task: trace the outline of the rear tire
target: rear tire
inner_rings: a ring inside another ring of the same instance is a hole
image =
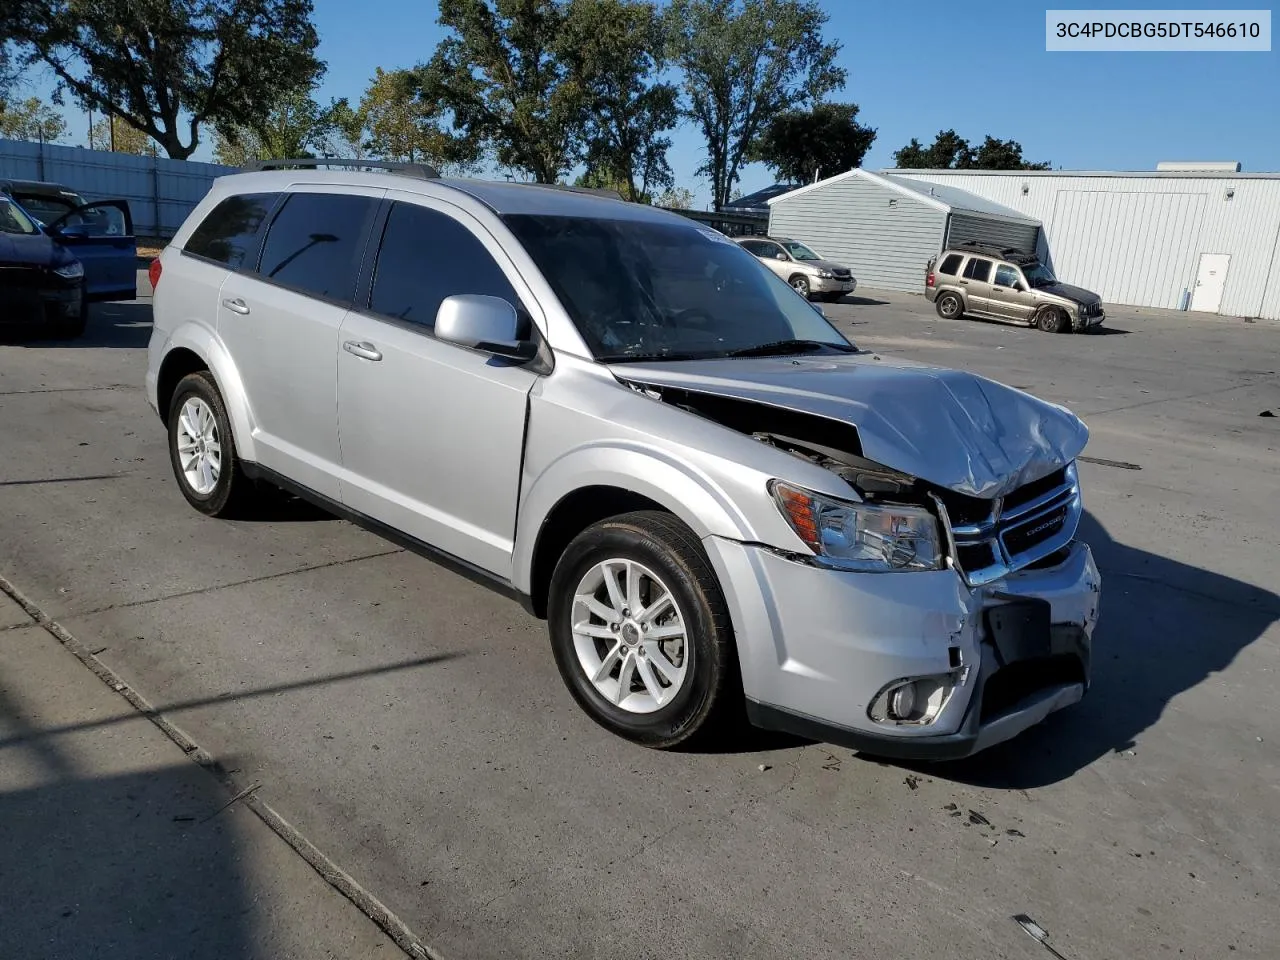
[[[1068,327],[1068,321],[1063,311],[1055,307],[1044,307],[1036,317],[1036,325],[1039,330],[1048,333],[1060,333]]]
[[[670,514],[641,510],[595,523],[571,542],[557,563],[549,588],[548,619],[553,655],[569,692],[592,719],[615,734],[653,748],[667,749],[706,740],[723,731],[742,702],[735,647],[725,600],[702,546],[693,532]]]
[[[234,439],[226,409],[212,374],[207,371],[198,371],[183,378],[176,387],[169,407],[168,424],[170,459],[179,488],[192,507],[209,516],[225,518],[241,514],[251,498],[253,483],[244,473],[237,455]]]
[[[960,319],[964,314],[963,302],[958,294],[946,292],[939,295],[935,303],[935,309],[939,317],[949,320]]]

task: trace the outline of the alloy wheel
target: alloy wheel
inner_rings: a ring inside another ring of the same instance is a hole
[[[598,562],[585,573],[575,591],[570,615],[572,636],[577,659],[588,680],[604,699],[629,713],[650,714],[669,704],[683,687],[689,675],[691,649],[684,617],[671,591],[651,569],[635,561],[617,558]]]
[[[180,467],[185,481],[193,492],[203,497],[212,494],[217,485],[222,466],[221,449],[215,415],[209,405],[201,397],[191,396],[184,402],[179,415],[176,442]]]

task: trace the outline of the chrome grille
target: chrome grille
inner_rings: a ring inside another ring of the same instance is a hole
[[[975,585],[988,583],[1035,563],[1063,548],[1075,535],[1082,511],[1082,501],[1075,462],[1049,477],[1026,485],[1003,498],[991,501],[985,517],[974,518],[971,511],[954,523],[942,499],[937,499],[956,565],[969,583]]]

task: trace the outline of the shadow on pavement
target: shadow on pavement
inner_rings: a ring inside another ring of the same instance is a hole
[[[1100,620],[1093,639],[1092,689],[1082,702],[1049,718],[1045,723],[1008,742],[963,761],[926,767],[931,775],[977,785],[1010,789],[1032,788],[1062,781],[1107,753],[1130,749],[1139,735],[1158,721],[1170,700],[1226,668],[1243,649],[1259,639],[1280,616],[1280,596],[1241,581],[1120,543],[1090,514],[1084,514],[1079,536],[1091,545],[1103,580]]]
[[[830,302],[841,304],[863,306],[877,306],[888,305],[888,301],[852,295],[848,295]]]
[[[91,305],[88,325],[83,336],[73,339],[46,339],[41,337],[38,328],[25,333],[17,330],[5,334],[4,344],[46,348],[108,348],[145,349],[149,342],[152,326],[152,307],[149,301],[99,303]]]
[[[0,956],[36,960],[70,957],[136,960],[180,956],[194,960],[224,960],[255,955],[260,946],[249,928],[255,905],[247,872],[254,851],[227,817],[210,817],[217,810],[208,775],[184,758],[171,765],[97,776],[84,774],[73,753],[60,748],[54,740],[37,736],[18,751],[7,751],[3,761],[11,778],[17,769],[31,785],[0,793],[0,881]],[[0,688],[0,720],[20,733],[35,726],[23,718],[23,708]]]
[[[461,653],[442,653],[336,674],[314,677],[216,696],[155,705],[156,713],[171,717],[184,711],[215,704],[226,704],[267,697],[274,697],[285,693],[342,683],[447,662],[466,655]],[[21,746],[63,735],[97,729],[136,720],[136,714],[123,714],[99,720],[39,729],[23,729],[20,723],[17,733],[0,739],[0,750]],[[5,701],[3,690],[0,690],[0,713],[19,714]],[[0,812],[4,808],[0,798]],[[8,956],[0,952],[0,957]]]

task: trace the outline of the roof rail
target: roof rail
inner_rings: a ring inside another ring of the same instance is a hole
[[[603,196],[619,200],[625,200],[618,191],[608,188],[597,188],[560,184],[529,183],[525,185],[593,195]]]
[[[988,254],[1008,259],[1012,259],[1017,257],[1034,259],[1034,255],[1017,248],[1001,248],[993,244],[975,240],[968,240],[955,245],[955,249],[965,248],[983,251]]]
[[[345,167],[370,168],[425,179],[439,179],[441,175],[437,169],[429,164],[417,162],[406,162],[326,157],[320,158],[275,159],[250,161],[242,168],[249,171],[277,170],[293,168]]]

